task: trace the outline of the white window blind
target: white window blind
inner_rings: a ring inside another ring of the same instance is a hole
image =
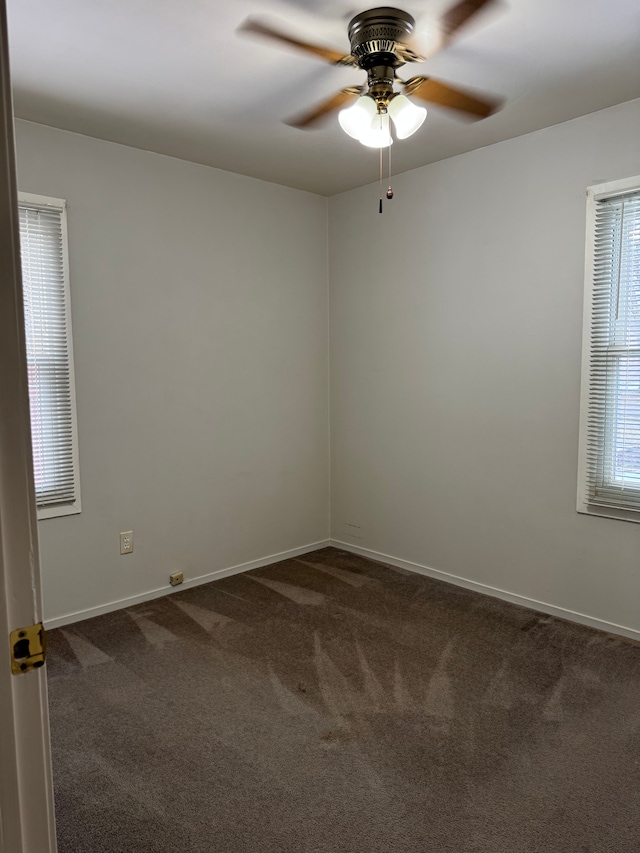
[[[585,357],[588,368],[588,395],[586,403],[586,431],[584,445],[582,502],[594,512],[598,509],[626,510],[627,516],[640,512],[640,186],[609,194],[593,193],[589,226],[591,257],[587,259],[590,294],[588,340],[589,347]]]
[[[36,500],[41,517],[79,511],[78,466],[69,287],[67,271],[66,214],[64,201],[20,194],[19,213],[28,376]]]

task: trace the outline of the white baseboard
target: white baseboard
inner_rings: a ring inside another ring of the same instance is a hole
[[[331,539],[331,546],[383,563],[450,583],[474,591],[513,603],[543,613],[598,629],[599,630],[640,641],[640,630],[623,626],[523,596],[415,563],[337,540]]]
[[[48,620],[44,620],[44,627],[48,630],[148,601],[193,587],[208,583],[214,580],[251,570],[306,554],[330,546],[330,540],[325,540],[234,566],[220,569],[198,577],[188,579],[178,586],[174,587],[167,585],[147,592]]]
[[[530,609],[607,632],[640,641],[640,630],[623,626],[533,599],[425,566],[335,539],[313,543],[235,566],[219,569],[201,576],[189,579],[177,587],[165,586],[140,594],[45,621],[44,626],[48,630],[148,601],[222,578],[296,557],[331,546],[383,563],[440,580],[474,591],[513,603]]]

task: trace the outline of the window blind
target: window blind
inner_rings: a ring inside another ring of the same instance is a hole
[[[36,499],[38,508],[73,502],[76,498],[77,482],[75,443],[75,409],[73,397],[68,283],[66,273],[64,207],[40,206],[20,202],[19,212],[27,361]]]
[[[593,242],[589,388],[587,424],[586,477],[587,502],[594,505],[640,511],[640,191],[596,200]]]

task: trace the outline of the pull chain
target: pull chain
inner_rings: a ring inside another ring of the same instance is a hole
[[[391,186],[391,174],[392,170],[391,163],[391,146],[389,146],[388,172],[389,178],[389,184],[386,195],[387,199],[390,200],[393,198],[393,190]]]
[[[383,170],[383,150],[381,146],[380,151],[380,175],[379,179],[380,183],[380,188],[379,209],[379,213],[382,214],[383,210],[382,192]]]

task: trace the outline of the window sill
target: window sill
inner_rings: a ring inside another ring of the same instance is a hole
[[[78,514],[81,512],[80,501],[75,501],[74,503],[40,507],[37,508],[37,515],[38,521],[45,519]]]
[[[636,523],[640,523],[640,511],[628,509],[619,509],[612,507],[594,505],[590,504],[578,503],[577,512],[585,515],[601,517]]]

